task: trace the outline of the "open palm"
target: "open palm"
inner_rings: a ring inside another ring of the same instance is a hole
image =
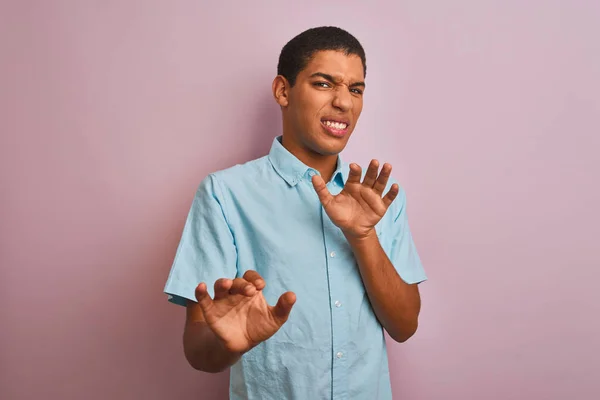
[[[312,180],[314,187],[325,210],[331,221],[345,233],[355,237],[362,237],[367,235],[381,219],[398,194],[399,188],[397,184],[393,185],[384,197],[383,194],[393,167],[386,163],[378,176],[379,164],[377,160],[372,160],[362,182],[361,183],[362,169],[358,164],[351,164],[349,176],[342,191],[337,195],[332,195],[327,188],[325,182],[319,175],[315,175]]]
[[[215,282],[215,294],[214,299],[210,299],[204,284],[199,285],[196,296],[201,307],[206,322],[213,332],[217,335],[228,350],[234,352],[245,352],[275,334],[286,321],[296,298],[294,293],[288,291],[282,295],[275,306],[270,306],[264,297],[262,291],[265,286],[265,282],[256,271],[247,271],[243,278],[229,279],[220,279]]]

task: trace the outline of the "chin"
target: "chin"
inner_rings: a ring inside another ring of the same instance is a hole
[[[348,141],[350,135],[344,138],[336,138],[321,134],[319,134],[314,142],[313,150],[318,153],[322,155],[336,155],[343,151]]]

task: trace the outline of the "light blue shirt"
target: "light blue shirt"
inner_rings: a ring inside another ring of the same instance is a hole
[[[351,249],[341,230],[332,223],[322,207],[311,182],[311,177],[319,172],[302,163],[281,144],[281,136],[273,141],[270,155],[208,175],[200,184],[193,201],[164,291],[173,303],[185,305],[187,299],[195,300],[195,288],[201,282],[206,282],[209,294],[214,297],[213,283],[218,279],[240,277],[248,270],[256,270],[266,281],[263,293],[269,304],[274,305],[281,294],[287,291],[295,292],[297,299],[288,320],[276,334],[247,353],[230,369],[230,399],[278,400],[287,399],[307,400],[330,399],[371,400],[392,398],[384,333],[372,308]],[[400,193],[376,228],[382,246],[401,277],[406,283],[419,283],[426,278],[407,223],[405,191],[400,187]],[[338,194],[347,180],[349,168],[338,155],[338,167],[327,186],[331,194]],[[395,181],[391,178],[385,193]]]

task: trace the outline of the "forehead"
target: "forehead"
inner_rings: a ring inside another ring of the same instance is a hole
[[[319,51],[314,54],[304,69],[299,75],[305,78],[310,77],[313,73],[320,72],[330,75],[337,79],[343,80],[358,81],[364,80],[364,70],[361,58],[354,54],[347,55],[343,52],[339,51],[329,51]]]

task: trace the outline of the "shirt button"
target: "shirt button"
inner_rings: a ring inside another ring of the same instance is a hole
[[[336,252],[334,251],[333,250],[330,254],[330,255],[332,258],[336,256]]]
[[[336,302],[334,303],[336,307],[341,307],[341,303],[338,299],[338,301],[334,301]]]
[[[310,176],[312,177],[316,175],[316,172],[312,170],[310,170],[309,173]]]
[[[336,356],[338,359],[342,358],[343,354],[342,352],[338,352],[336,355]]]

